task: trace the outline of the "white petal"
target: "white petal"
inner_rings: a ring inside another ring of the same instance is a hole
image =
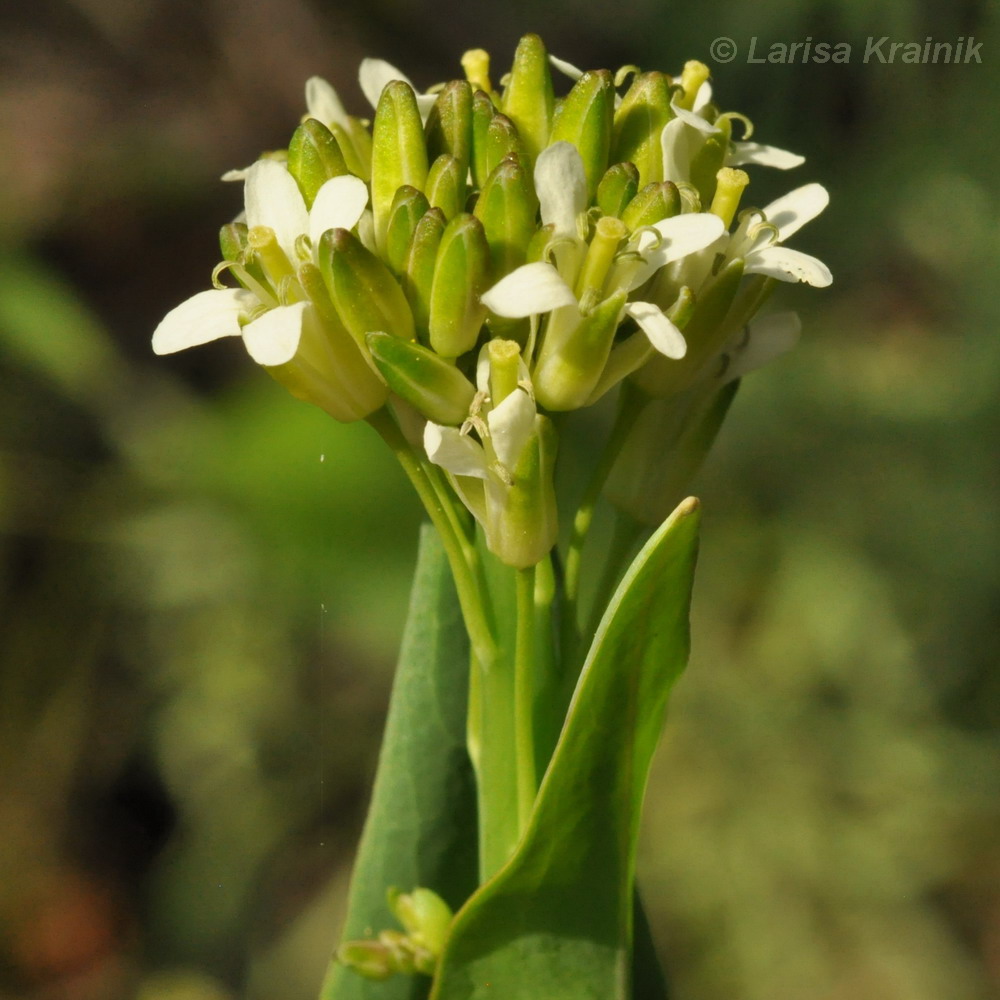
[[[801,281],[816,287],[826,287],[832,283],[832,275],[826,265],[814,257],[782,246],[770,246],[755,252],[746,258],[745,274],[763,274],[787,282]]]
[[[568,62],[560,59],[550,54],[549,59],[552,66],[571,79],[575,81],[581,78],[584,71]]]
[[[457,428],[444,426],[429,421],[424,428],[424,447],[430,461],[459,476],[470,476],[482,479],[488,478],[485,455],[482,447],[468,436],[461,434]]]
[[[726,159],[726,164],[733,167],[744,165],[761,165],[783,170],[794,168],[805,162],[805,157],[773,146],[752,142],[742,141],[732,143],[732,148]]]
[[[652,226],[661,234],[662,240],[660,246],[650,252],[650,256],[657,258],[662,265],[681,258],[706,247],[720,237],[725,231],[725,226],[721,218],[711,213],[687,213],[657,222]]]
[[[377,108],[382,92],[387,84],[397,80],[408,84],[416,94],[416,89],[408,77],[394,66],[382,59],[364,58],[361,63],[359,70],[359,84],[365,96],[373,108]]]
[[[276,366],[285,364],[292,360],[297,352],[302,331],[303,313],[308,303],[301,302],[286,306],[281,306],[267,312],[243,328],[244,342],[248,352],[254,361],[264,366]]]
[[[496,315],[509,318],[522,318],[547,312],[561,306],[577,303],[574,294],[553,265],[546,262],[535,262],[517,268],[481,296],[481,302]]]
[[[324,79],[318,76],[313,76],[307,80],[305,87],[305,98],[308,115],[328,126],[334,122],[347,128],[348,122],[348,116],[341,101],[334,88]]]
[[[587,208],[587,186],[583,160],[578,150],[571,143],[560,141],[548,147],[539,154],[534,171],[534,182],[540,206],[540,216],[543,225],[554,223],[555,234],[577,236],[577,218]]]
[[[418,109],[423,123],[426,124],[429,115],[437,100],[437,94],[422,94],[418,92],[415,95]]]
[[[523,450],[534,429],[536,412],[535,404],[524,390],[519,388],[510,394],[487,415],[487,421],[494,450],[499,461],[511,471],[515,468]]]
[[[796,312],[781,312],[762,317],[751,322],[748,329],[742,330],[737,336],[735,345],[731,344],[727,351],[730,357],[730,363],[724,373],[724,380],[728,382],[740,377],[769,363],[793,348],[798,341],[801,329],[801,322]]]
[[[624,311],[633,318],[644,332],[652,345],[660,354],[673,359],[679,359],[685,357],[687,345],[682,333],[666,316],[659,307],[650,302],[628,302]]]
[[[706,79],[700,86],[695,96],[693,104],[693,111],[698,112],[711,102],[712,94],[712,90],[711,83]]]
[[[309,234],[314,246],[318,244],[320,238],[327,230],[337,228],[351,230],[356,226],[364,211],[368,201],[368,187],[358,178],[351,175],[344,175],[329,179],[319,189],[309,214]]]
[[[709,122],[699,114],[688,110],[678,105],[676,101],[672,101],[671,108],[676,116],[686,124],[707,135],[716,134],[720,132],[719,128]]]
[[[780,241],[784,241],[796,232],[804,225],[819,215],[829,203],[829,194],[823,186],[817,183],[811,183],[796,189],[766,206],[763,210],[766,219],[778,228]]]
[[[664,179],[679,183],[689,182],[690,178],[690,165],[695,155],[706,139],[698,130],[687,127],[684,119],[674,118],[666,124],[661,133],[661,151],[663,159],[663,169]]]
[[[256,297],[244,289],[213,289],[198,293],[171,310],[160,323],[153,334],[152,349],[158,355],[165,355],[210,342],[223,337],[241,335],[239,318],[257,303]]]
[[[267,226],[274,230],[279,244],[292,262],[296,260],[294,245],[297,237],[308,231],[308,213],[304,201],[296,183],[283,163],[268,158],[254,163],[248,170],[245,185],[246,218],[248,227]]]
[[[246,181],[245,180],[250,168],[241,168],[228,170],[219,178],[224,182]]]

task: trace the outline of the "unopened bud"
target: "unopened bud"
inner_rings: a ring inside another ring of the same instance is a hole
[[[473,213],[481,221],[490,248],[493,268],[493,280],[497,281],[525,262],[527,247],[534,234],[538,204],[529,179],[517,156],[510,156],[501,161],[491,174],[480,194]]]
[[[515,52],[509,81],[504,91],[501,106],[502,110],[516,125],[525,149],[528,165],[532,165],[539,153],[548,143],[554,111],[554,93],[547,51],[539,35],[529,34],[521,38]]]
[[[600,181],[597,191],[597,203],[604,215],[620,218],[628,206],[637,195],[639,188],[639,171],[632,162],[623,162],[612,165]]]
[[[481,304],[480,297],[489,286],[490,252],[481,222],[472,215],[462,213],[449,223],[443,234],[436,261],[430,303],[429,328],[430,344],[439,355],[446,358],[455,358],[474,348],[486,315],[486,307]]]
[[[614,115],[613,160],[632,162],[638,169],[640,186],[663,180],[663,160],[661,146],[661,132],[673,114],[670,107],[672,81],[667,75],[659,72],[647,72],[636,77]]]
[[[330,123],[329,128],[337,141],[350,172],[368,183],[371,179],[372,159],[372,137],[367,127],[357,118],[349,115],[345,124]]]
[[[612,135],[615,90],[612,75],[606,69],[584,73],[555,111],[549,145],[565,140],[573,144],[581,154],[588,186],[588,194],[592,198],[600,181],[607,169]]]
[[[489,126],[497,111],[491,99],[483,90],[474,91],[472,106],[472,149],[471,170],[475,187],[482,189],[489,175],[487,150]]]
[[[451,81],[441,90],[430,112],[426,125],[428,160],[433,161],[443,154],[453,157],[458,163],[459,175],[464,185],[472,155],[472,116],[473,94],[471,86],[466,81]]]
[[[428,333],[431,295],[438,251],[446,224],[443,214],[439,209],[431,209],[419,221],[406,254],[401,282],[407,300],[410,305],[418,334],[422,342],[429,342]]]
[[[307,206],[311,207],[319,189],[328,179],[350,173],[337,140],[329,129],[315,118],[309,118],[297,128],[289,144],[287,165],[289,172],[296,181]]]
[[[514,155],[520,158],[523,163],[525,159],[525,150],[517,129],[511,119],[502,114],[495,114],[490,121],[487,129],[485,154],[486,164],[486,173],[487,179],[505,157]]]
[[[367,979],[381,981],[388,979],[397,971],[390,949],[383,943],[376,941],[362,941],[345,942],[338,950],[337,957],[341,963]]]
[[[411,893],[405,894],[393,891],[389,892],[389,904],[392,911],[414,941],[425,946],[436,956],[442,952],[453,917],[453,913],[447,903],[437,894],[427,888],[415,888]]]
[[[447,154],[442,154],[432,164],[429,170],[425,187],[427,198],[431,206],[440,209],[448,221],[453,218],[464,208],[466,184],[459,161]]]
[[[622,214],[622,220],[631,231],[651,225],[678,214],[681,209],[681,199],[676,185],[668,181],[648,185],[637,194]]]
[[[407,253],[418,223],[429,208],[428,199],[423,193],[409,186],[403,186],[397,190],[390,213],[386,239],[385,257],[392,271],[398,275],[402,273]]]

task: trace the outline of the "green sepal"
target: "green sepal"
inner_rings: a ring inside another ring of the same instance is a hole
[[[636,77],[614,115],[613,142],[613,158],[620,161],[630,161],[639,169],[640,187],[663,179],[663,160],[661,146],[661,132],[673,115],[670,105],[672,79],[662,72],[647,72]]]
[[[391,390],[408,402],[424,416],[438,424],[458,426],[467,418],[475,393],[475,387],[454,365],[445,361],[433,351],[415,342],[403,340],[386,333],[374,332],[367,335],[366,342],[376,366]]]
[[[490,251],[482,225],[473,215],[462,213],[448,224],[443,234],[437,256],[430,299],[429,328],[430,346],[444,358],[456,358],[475,347],[486,314],[486,308],[479,299],[489,286]]]
[[[466,185],[460,162],[449,154],[442,154],[432,163],[428,173],[425,188],[427,198],[431,206],[440,209],[447,220],[451,220],[464,208],[466,191]]]
[[[437,255],[446,224],[443,213],[438,209],[430,209],[419,221],[406,254],[401,281],[402,288],[410,305],[420,340],[426,344],[429,340],[428,334],[431,295]]]
[[[446,84],[439,94],[430,112],[425,126],[428,158],[432,162],[444,153],[458,161],[459,174],[464,186],[472,156],[472,143],[473,93],[468,81],[455,80]]]
[[[615,89],[612,76],[607,70],[585,71],[555,111],[549,144],[564,141],[572,143],[581,154],[588,186],[588,197],[593,197],[600,181],[608,167],[613,125]]]
[[[327,180],[350,173],[339,144],[329,128],[315,118],[309,118],[296,129],[289,144],[287,165],[289,172],[295,180],[307,205],[310,209],[318,191]]]
[[[706,139],[692,159],[690,170],[690,179],[693,186],[698,190],[702,206],[710,206],[716,191],[718,171],[723,167],[729,147],[729,139],[721,135],[711,135]]]
[[[404,293],[384,263],[347,230],[333,229],[324,233],[320,240],[319,265],[331,297],[346,328],[360,345],[365,345],[365,334],[375,331],[386,332],[405,339],[415,339],[413,316]]]
[[[676,185],[670,181],[647,184],[635,197],[622,214],[622,221],[633,231],[644,226],[652,225],[662,220],[677,215],[681,209],[681,198]]]
[[[453,916],[451,908],[438,894],[424,887],[416,887],[412,892],[404,893],[393,887],[387,893],[388,905],[414,943],[428,949],[435,957],[442,951]]]
[[[422,122],[414,92],[408,84],[395,80],[387,84],[381,95],[373,124],[372,163],[372,205],[374,217],[376,245],[380,252],[384,249],[390,211],[396,192],[401,185],[409,185],[419,190],[424,189],[428,169],[427,154]]]
[[[488,167],[488,158],[487,153],[489,126],[497,111],[490,96],[480,89],[473,94],[472,111],[472,145],[471,170],[475,187],[480,189],[484,186],[491,171]]]
[[[511,155],[516,155],[524,162],[526,158],[523,142],[513,121],[505,115],[497,113],[490,121],[486,133],[485,157],[486,179],[494,171],[503,159]]]
[[[736,259],[725,266],[708,286],[699,292],[689,321],[683,328],[687,349],[685,356],[677,360],[656,356],[632,376],[636,384],[651,397],[665,397],[682,391],[691,384],[714,354],[721,350],[732,331],[725,320],[739,289],[744,269],[744,260]]]
[[[346,126],[336,123],[330,123],[329,128],[336,138],[349,171],[367,183],[371,181],[372,161],[372,135],[359,118],[348,116]]]
[[[608,169],[599,183],[596,196],[598,205],[604,215],[621,218],[626,209],[636,196],[639,189],[639,171],[632,162],[622,162],[613,165]]]
[[[397,275],[403,272],[407,253],[418,223],[430,208],[427,198],[424,193],[405,184],[397,190],[390,212],[386,238],[385,258],[391,270]]]
[[[530,166],[548,143],[554,112],[554,92],[547,51],[540,37],[534,33],[521,37],[514,55],[510,76],[501,101],[501,109],[514,123],[519,133],[527,156],[526,163]]]
[[[560,344],[547,334],[543,341],[533,373],[533,383],[538,402],[547,409],[554,411],[567,411],[584,406],[597,385],[608,359],[618,324],[618,319],[629,293],[623,289],[606,299],[588,314],[583,316],[577,326],[559,339]]]
[[[525,263],[527,248],[535,232],[538,203],[530,180],[517,156],[512,155],[503,159],[491,173],[476,202],[474,214],[481,221],[491,253],[492,265],[492,281],[497,281]]]
[[[263,269],[255,257],[248,243],[248,226],[244,223],[230,223],[221,227],[219,235],[220,249],[224,260],[239,265],[229,270],[242,287],[249,287],[246,276],[265,287],[269,286],[269,281]]]

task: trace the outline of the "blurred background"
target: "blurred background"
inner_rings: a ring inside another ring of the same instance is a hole
[[[421,87],[456,75],[462,50],[483,44],[505,68],[520,33],[537,30],[556,54],[582,66],[678,69],[688,57],[710,62],[721,104],[751,116],[760,139],[807,155],[793,175],[755,170],[749,200],[756,205],[811,179],[831,188],[831,208],[794,241],[832,266],[831,290],[782,287],[774,303],[803,314],[801,349],[746,382],[696,490],[707,504],[690,669],[678,689],[651,788],[640,866],[651,917],[679,1000],[981,1000],[1000,985],[1000,818],[997,529],[1000,344],[997,5],[981,0],[946,5],[917,0],[674,4],[645,0],[601,7],[563,0],[446,6],[422,0],[41,0],[0,12],[0,546],[0,997],[21,1000],[305,1000],[314,996],[340,920],[350,863],[371,783],[420,520],[404,481],[366,427],[342,427],[284,393],[230,341],[155,360],[148,339],[162,314],[209,282],[219,226],[242,208],[240,186],[219,184],[218,175],[286,142],[303,109],[302,84],[311,73],[330,78],[354,113],[369,113],[355,81],[358,60],[370,53],[400,64]],[[866,38],[983,42],[979,65],[864,65]],[[760,53],[779,41],[849,42],[851,64],[747,64],[751,37]],[[713,65],[708,46],[723,34],[739,47],[731,64]]]

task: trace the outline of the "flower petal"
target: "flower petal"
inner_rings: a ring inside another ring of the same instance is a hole
[[[727,349],[730,362],[723,375],[724,381],[731,381],[765,365],[792,349],[798,341],[801,329],[801,322],[796,312],[786,311],[758,318],[741,331]]]
[[[711,84],[707,79],[698,87],[693,104],[693,111],[698,112],[711,102],[713,92]]]
[[[305,98],[308,116],[316,119],[328,126],[334,122],[347,128],[349,123],[347,114],[343,105],[334,88],[324,79],[318,76],[313,76],[307,80],[305,87]]]
[[[247,172],[245,187],[246,218],[248,227],[267,226],[274,231],[278,242],[290,260],[295,262],[295,241],[298,236],[308,231],[308,211],[297,185],[284,164],[270,159],[262,159],[252,165]]]
[[[587,209],[587,185],[582,156],[573,144],[560,140],[539,153],[534,170],[534,182],[539,202],[542,225],[554,224],[555,234],[577,237],[577,218]]]
[[[430,461],[457,476],[469,476],[485,480],[488,475],[484,449],[467,435],[461,434],[457,428],[439,425],[429,421],[424,428],[424,447]]]
[[[663,159],[663,171],[664,179],[679,183],[689,182],[690,178],[690,165],[695,155],[705,141],[705,137],[696,129],[688,128],[683,118],[675,117],[668,122],[661,132],[661,151]]]
[[[158,355],[166,355],[229,336],[239,336],[242,332],[239,323],[240,315],[245,315],[257,302],[256,296],[244,289],[227,289],[202,291],[183,302],[168,313],[156,328],[152,340],[153,351]]]
[[[625,312],[635,320],[646,335],[652,345],[660,354],[673,359],[679,359],[685,357],[687,346],[683,334],[658,306],[651,303],[638,301],[626,303]]]
[[[746,257],[745,274],[762,274],[787,282],[801,281],[816,287],[825,287],[831,284],[832,276],[827,266],[816,258],[792,249],[780,246],[770,246],[754,252]]]
[[[535,404],[524,389],[518,388],[487,414],[487,422],[493,447],[499,461],[509,470],[514,470],[526,444],[534,430],[536,413]]]
[[[649,251],[649,256],[654,257],[661,261],[661,266],[705,248],[723,234],[726,228],[721,218],[711,213],[687,213],[657,222],[652,226],[663,237],[659,247]]]
[[[245,346],[252,359],[259,364],[272,367],[285,364],[291,361],[297,353],[302,332],[303,314],[308,302],[299,302],[291,305],[278,307],[267,312],[244,327],[243,332]]]
[[[578,80],[583,76],[583,71],[574,65],[549,54],[549,61],[552,66],[560,72],[574,81]]]
[[[721,130],[716,126],[709,122],[699,114],[679,106],[676,101],[671,101],[671,108],[677,118],[693,128],[707,135],[717,134]]]
[[[759,165],[784,170],[790,169],[798,166],[805,162],[805,157],[773,146],[746,141],[733,142],[729,155],[726,159],[726,165],[734,167],[745,165]]]
[[[309,214],[309,234],[314,246],[318,245],[319,239],[327,230],[337,228],[352,230],[358,223],[368,203],[368,189],[364,182],[352,175],[343,175],[329,179],[320,187]]]
[[[224,182],[228,182],[245,181],[250,168],[244,168],[230,169],[223,174],[220,179]]]
[[[577,303],[574,294],[553,265],[543,261],[524,265],[514,270],[481,296],[481,302],[497,315],[508,318],[522,318],[547,312],[562,306]]]
[[[784,242],[804,225],[819,215],[829,203],[829,194],[823,186],[817,183],[810,183],[796,189],[766,206],[763,210],[766,219],[778,228],[780,242]]]

